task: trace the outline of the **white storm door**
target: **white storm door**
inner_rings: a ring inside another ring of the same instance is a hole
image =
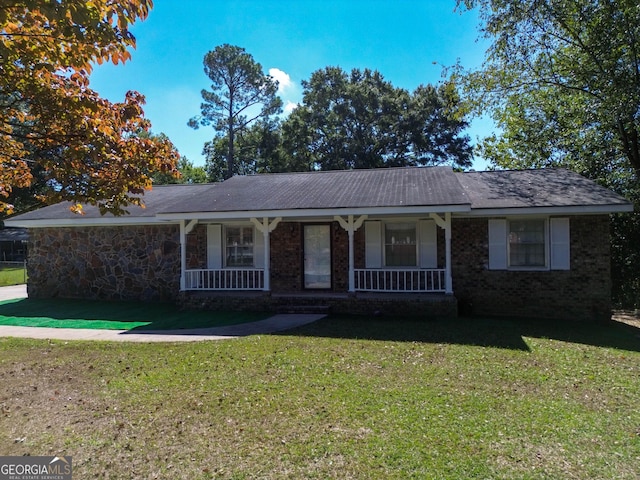
[[[304,289],[331,289],[331,250],[330,225],[304,225]]]

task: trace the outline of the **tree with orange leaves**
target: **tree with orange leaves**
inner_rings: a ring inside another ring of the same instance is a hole
[[[92,64],[108,61],[118,64],[130,59],[129,48],[135,48],[135,38],[128,29],[133,22],[147,18],[153,0],[0,0],[0,213],[12,213],[13,207],[10,202],[13,189],[28,188],[36,179],[47,187],[39,190],[40,199],[48,203],[63,200],[73,201],[72,210],[81,213],[83,204],[97,205],[102,213],[124,214],[126,205],[142,205],[141,195],[151,187],[152,176],[159,172],[177,174],[178,153],[167,138],[140,134],[149,131],[150,123],[143,115],[144,96],[136,92],[128,92],[123,102],[114,103],[102,98],[88,86]]]

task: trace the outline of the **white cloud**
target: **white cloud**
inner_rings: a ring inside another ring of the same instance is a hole
[[[279,85],[278,88],[278,92],[282,93],[285,90],[293,86],[293,82],[291,80],[290,76],[285,72],[277,68],[270,68],[269,71],[269,75],[273,78],[278,81]]]
[[[290,75],[283,71],[277,68],[269,68],[269,75],[274,79],[278,81],[278,94],[283,101],[284,105],[283,112],[284,117],[288,115],[299,106],[302,99],[302,96],[298,87],[291,79]]]
[[[295,109],[299,106],[299,104],[288,100],[286,103],[285,107],[284,105],[284,110],[285,114],[289,114]]]

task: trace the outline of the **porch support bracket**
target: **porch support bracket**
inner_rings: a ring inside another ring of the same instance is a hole
[[[185,227],[185,233],[188,234],[193,230],[198,223],[198,221],[199,220],[195,219],[188,222]]]
[[[276,217],[270,222],[268,217],[263,217],[261,220],[254,217],[249,220],[253,223],[257,230],[263,234],[264,242],[264,273],[263,291],[270,291],[270,234],[277,226],[281,221],[283,217]]]
[[[368,218],[368,215],[362,215],[355,220],[353,215],[348,215],[346,220],[341,216],[334,216],[334,220],[338,222],[343,229],[347,231],[349,240],[349,285],[348,292],[355,292],[354,243],[354,232],[358,230],[362,225],[364,221]]]
[[[186,235],[190,233],[195,227],[198,223],[198,219],[194,219],[189,221],[183,220],[180,221],[180,240],[181,262],[180,291],[184,291],[186,288]]]
[[[431,212],[430,216],[436,223],[441,228],[445,231],[445,258],[446,256],[445,264],[445,293],[449,294],[453,294],[452,281],[451,258],[451,213],[446,211],[444,220],[440,215]]]

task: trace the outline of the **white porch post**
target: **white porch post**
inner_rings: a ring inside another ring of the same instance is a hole
[[[181,267],[180,288],[183,292],[186,288],[186,255],[187,251],[186,240],[186,235],[189,234],[198,223],[198,220],[192,220],[187,223],[186,220],[180,220],[180,234],[181,256]]]
[[[263,217],[262,221],[256,218],[250,218],[251,222],[255,225],[256,229],[263,234],[264,242],[264,267],[263,274],[264,278],[263,283],[263,291],[270,291],[270,234],[282,220],[282,217],[277,217],[270,223],[268,217]]]
[[[348,292],[355,292],[355,272],[354,262],[355,264],[354,255],[354,232],[361,227],[363,223],[366,219],[368,215],[362,215],[354,222],[354,215],[348,215],[348,220],[346,221],[340,216],[334,216],[334,218],[348,234],[349,248],[349,262],[348,279],[349,283]]]
[[[451,256],[451,213],[446,211],[444,221],[440,215],[433,213],[429,216],[434,219],[436,223],[439,227],[444,229],[445,233],[445,293],[449,294],[453,294],[452,281]]]
[[[451,240],[452,236],[451,229],[451,213],[446,211],[445,216],[445,222],[446,226],[445,231],[445,246],[446,250],[445,253],[446,259],[445,286],[445,291],[448,295],[453,293],[452,282],[451,252]]]
[[[186,287],[186,251],[186,229],[185,220],[180,220],[180,234],[181,256],[181,267],[180,286],[180,290],[184,291]]]
[[[268,218],[264,218],[263,221],[264,228],[263,232],[264,243],[263,241],[264,249],[264,269],[263,276],[264,274],[263,289],[265,291],[270,291],[270,232],[268,228],[269,224]]]

